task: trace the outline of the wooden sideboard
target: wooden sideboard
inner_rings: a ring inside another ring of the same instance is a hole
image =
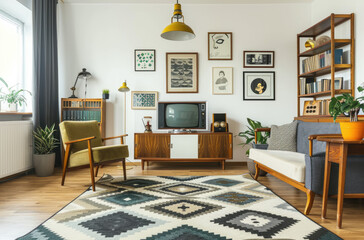
[[[134,146],[134,159],[141,159],[142,167],[144,171],[144,163],[151,161],[189,162],[220,162],[223,170],[225,167],[225,159],[232,159],[233,153],[233,142],[232,133],[226,132],[194,132],[192,133],[135,133],[134,138],[135,145]]]

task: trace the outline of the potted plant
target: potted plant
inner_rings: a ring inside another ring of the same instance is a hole
[[[34,143],[34,150],[33,159],[36,175],[40,177],[44,177],[52,175],[54,171],[55,159],[55,155],[54,150],[60,142],[54,137],[55,129],[54,130],[55,125],[53,124],[49,129],[46,125],[44,129],[40,127],[37,128],[36,131],[33,131]]]
[[[15,86],[9,87],[7,83],[4,79],[0,78],[0,81],[4,84],[6,88],[6,92],[2,92],[2,89],[0,89],[1,99],[2,100],[8,103],[8,111],[13,112],[17,112],[17,105],[22,106],[22,104],[25,104],[26,106],[26,99],[23,93],[28,92],[31,96],[31,92],[27,90],[21,89],[15,89]]]
[[[255,129],[260,128],[264,128],[260,122],[259,121],[255,121],[247,117],[247,121],[249,125],[247,130],[243,132],[241,132],[236,136],[242,137],[244,142],[240,144],[243,148],[244,147],[248,144],[252,143],[256,148],[263,149],[267,149],[268,145],[267,146],[267,141],[270,135],[269,133],[265,132],[264,133],[260,132],[257,133],[257,141],[255,144]],[[252,161],[248,161],[247,164],[249,170],[251,174],[255,175],[255,165]],[[266,175],[266,172],[261,170],[259,175],[263,176]],[[245,152],[246,156],[249,156],[249,153],[250,149],[249,149]]]
[[[344,114],[348,114],[350,118],[350,122],[340,122],[340,126],[342,135],[345,140],[361,140],[364,136],[364,121],[358,121],[358,114],[360,109],[364,110],[364,96],[359,97],[354,100],[354,97],[347,93],[344,93],[343,95],[331,98],[329,106],[329,113],[333,118],[335,123],[337,116]],[[360,93],[364,91],[364,87],[362,85],[357,88]]]
[[[109,99],[109,90],[108,89],[104,89],[102,93],[102,98],[105,99]]]

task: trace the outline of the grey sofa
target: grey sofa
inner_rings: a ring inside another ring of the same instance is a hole
[[[308,214],[312,206],[315,194],[322,194],[323,188],[325,161],[326,143],[314,140],[312,143],[312,153],[310,157],[309,148],[309,137],[313,135],[328,134],[340,134],[340,127],[339,123],[328,123],[308,122],[298,121],[296,135],[297,133],[297,152],[304,154],[304,161],[302,158],[302,165],[304,162],[304,181],[297,181],[286,176],[288,175],[278,171],[265,166],[268,164],[253,158],[255,158],[256,154],[251,154],[250,157],[256,164],[258,171],[261,169],[266,171],[297,188],[307,193],[307,200],[305,214]],[[349,156],[347,163],[345,189],[345,193],[364,193],[364,156]],[[338,166],[334,162],[332,165],[330,180],[329,195],[336,195],[338,187]],[[253,146],[253,148],[261,148],[261,146]],[[256,180],[259,175],[255,175]],[[264,150],[255,150],[258,151],[266,151]],[[274,161],[273,156],[271,161]],[[267,153],[270,151],[266,149]],[[266,154],[263,156],[270,156]],[[268,158],[266,161],[270,161]]]

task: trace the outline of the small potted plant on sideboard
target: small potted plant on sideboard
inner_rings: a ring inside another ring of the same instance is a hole
[[[0,78],[0,81],[4,84],[6,88],[6,92],[2,92],[2,89],[0,89],[1,99],[2,100],[8,103],[8,111],[11,112],[17,112],[18,110],[18,104],[21,108],[22,104],[24,104],[26,105],[26,99],[24,95],[26,92],[30,94],[31,96],[31,92],[27,90],[23,89],[15,89],[15,86],[9,87],[7,82],[4,79]]]
[[[102,93],[102,98],[105,99],[109,99],[109,89],[104,89]]]
[[[46,125],[44,129],[40,127],[37,128],[36,131],[33,131],[34,143],[34,150],[33,159],[36,175],[40,177],[44,177],[52,175],[54,171],[55,161],[55,155],[54,150],[60,142],[54,137],[55,128],[54,130],[55,125],[53,124],[49,129]]]
[[[329,112],[332,117],[333,115],[334,123],[336,120],[336,118],[342,114],[349,114],[350,122],[340,122],[340,126],[342,135],[345,140],[359,140],[363,139],[364,135],[364,121],[358,121],[358,114],[360,110],[364,110],[364,96],[359,97],[354,100],[354,97],[347,93],[344,93],[343,95],[331,98],[331,101],[329,105]],[[360,93],[364,91],[364,87],[360,86],[357,88]]]

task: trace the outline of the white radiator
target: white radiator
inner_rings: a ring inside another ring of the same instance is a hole
[[[24,171],[31,169],[33,165],[32,160],[32,121],[0,121],[0,178],[2,178]]]

